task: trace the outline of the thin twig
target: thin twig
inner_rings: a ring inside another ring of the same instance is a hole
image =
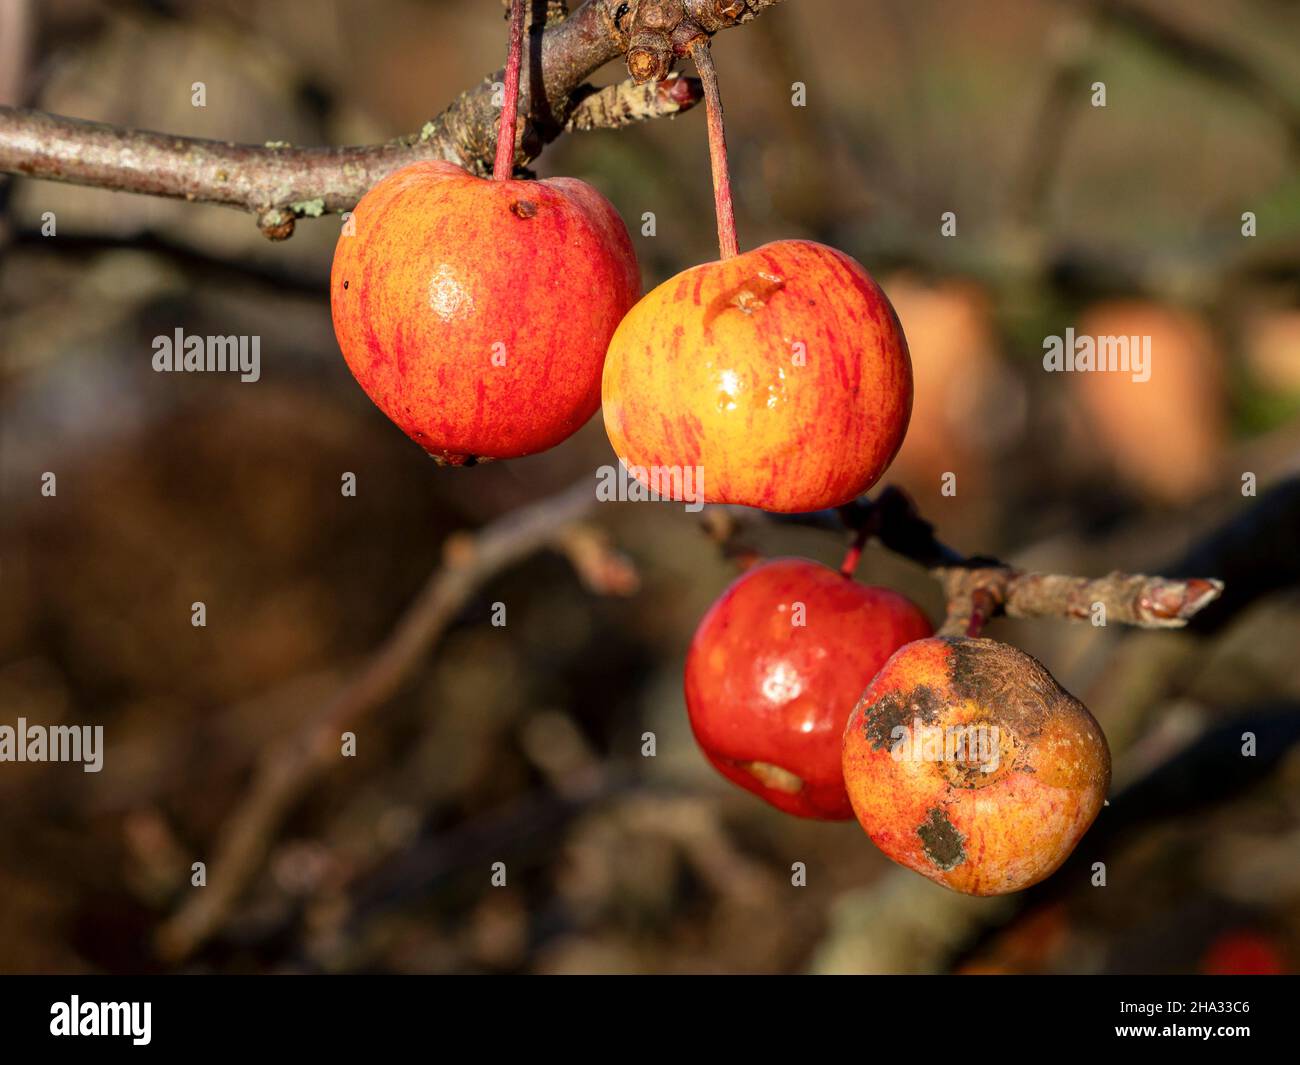
[[[699,73],[706,102],[710,158],[720,252],[720,257],[723,261],[739,254],[725,135],[724,117],[719,85],[708,38],[699,38],[692,47],[692,55]]]
[[[1094,9],[1055,29],[1047,44],[1049,66],[1041,100],[1024,145],[1022,162],[1008,184],[1008,207],[1015,220],[1026,226],[1041,224],[1043,210],[1062,163],[1069,135],[1087,99],[1079,89],[1092,54],[1096,17]]]
[[[1145,628],[1177,628],[1185,626],[1191,618],[1221,594],[1225,585],[1219,580],[1199,578],[1179,579],[1116,572],[1097,578],[1024,572],[1010,567],[946,568],[935,572],[945,586],[949,611],[941,632],[948,635],[978,635],[984,624],[998,614],[1019,618],[1095,619],[1096,624],[1120,623]]]
[[[196,891],[157,931],[157,947],[161,957],[175,961],[189,956],[214,933],[261,864],[277,828],[312,781],[340,759],[340,737],[344,731],[353,731],[377,708],[391,698],[439,640],[478,588],[494,575],[554,541],[557,535],[572,536],[569,527],[596,502],[590,479],[586,478],[563,492],[500,518],[476,534],[448,542],[443,565],[433,573],[386,641],[350,683],[297,731],[265,753],[243,800],[221,829],[209,867],[208,886]]]
[[[704,97],[700,80],[673,73],[660,81],[643,84],[628,79],[578,98],[564,126],[566,132],[583,132],[598,129],[619,129],[655,118],[670,117],[694,107]]]

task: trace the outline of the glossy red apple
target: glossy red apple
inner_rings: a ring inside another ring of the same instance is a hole
[[[853,813],[842,775],[841,748],[845,723],[863,689],[896,648],[932,633],[926,616],[910,600],[888,589],[868,586],[816,562],[788,557],[757,565],[735,581],[711,607],[694,634],[686,662],[685,691],[692,730],[705,755],[724,776],[789,814],[829,820],[850,818]]]

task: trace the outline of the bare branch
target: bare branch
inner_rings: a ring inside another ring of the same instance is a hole
[[[0,170],[37,178],[248,209],[256,213],[264,230],[288,222],[289,232],[267,234],[280,239],[291,234],[293,219],[349,209],[367,188],[398,167],[421,159],[449,159],[449,144],[432,124],[417,138],[364,147],[298,148],[283,146],[254,146],[126,129],[23,109],[0,108]]]
[[[554,546],[565,554],[584,587],[597,595],[626,597],[635,595],[640,587],[640,574],[631,559],[616,549],[607,533],[597,527],[585,524],[575,524],[558,530],[553,540]]]
[[[1099,603],[1105,607],[1106,621],[1148,628],[1179,628],[1222,593],[1224,586],[1220,580],[1199,578],[1177,579],[1116,573],[1100,578],[1027,573],[986,557],[967,557],[937,539],[932,525],[921,516],[906,492],[887,486],[874,501],[863,498],[837,510],[785,516],[768,515],[739,508],[709,508],[706,528],[729,555],[745,567],[753,563],[757,553],[737,539],[743,525],[757,517],[827,529],[847,529],[852,535],[846,567],[850,572],[865,539],[873,538],[893,552],[926,567],[945,589],[948,613],[939,633],[946,635],[976,635],[987,621],[1001,614],[1019,618],[1051,617],[1075,620],[1088,620]]]
[[[639,82],[662,79],[668,74],[675,60],[689,56],[695,44],[724,28],[745,23],[782,0],[598,0],[598,5],[606,30],[617,43],[620,53],[626,54],[629,73]]]
[[[265,236],[276,241],[291,236],[296,219],[349,210],[372,185],[399,167],[422,160],[449,160],[483,176],[489,172],[495,151],[499,110],[492,99],[500,71],[464,93],[418,133],[378,145],[343,147],[299,147],[275,144],[247,145],[123,128],[24,109],[0,107],[0,172],[103,188],[241,208],[253,212]],[[562,5],[546,5],[547,24],[531,26],[521,81],[521,100],[528,102],[517,136],[515,166],[526,165],[563,131],[621,127],[641,120],[688,111],[700,98],[697,81],[665,75],[652,89],[621,85],[597,92],[584,83],[592,73],[623,52],[622,16],[604,0],[587,0],[570,17],[562,18]],[[735,18],[713,20],[720,26],[742,22],[779,0],[754,0],[734,5],[742,8]]]
[[[999,613],[1018,618],[1052,617],[1087,621],[1101,607],[1106,623],[1117,622],[1145,628],[1176,628],[1186,626],[1187,621],[1221,594],[1225,585],[1219,580],[1196,578],[1183,580],[1115,572],[1099,579],[1050,574],[1025,573],[1008,567],[955,568],[938,571],[948,598],[948,614],[942,633],[949,635],[976,635],[986,621]]]
[[[479,587],[498,573],[547,545],[573,546],[573,525],[595,502],[594,484],[587,477],[567,490],[498,519],[475,534],[452,538],[445,546],[443,564],[430,578],[391,634],[361,671],[295,733],[266,751],[244,798],[225,824],[216,843],[208,887],[194,894],[157,932],[158,954],[173,961],[187,957],[212,935],[259,868],[279,826],[309,785],[331,765],[337,765],[341,732],[352,731],[399,690],[408,676],[419,666]]]

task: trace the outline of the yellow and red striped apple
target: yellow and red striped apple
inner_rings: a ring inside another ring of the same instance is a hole
[[[602,388],[605,425],[615,453],[638,477],[654,469],[702,469],[705,502],[743,504],[777,512],[804,512],[844,504],[875,485],[899,449],[908,424],[912,399],[911,365],[903,332],[885,295],[861,265],[843,252],[806,240],[784,240],[684,271],[646,295],[626,316],[609,343]]]
[[[570,177],[538,181],[481,179],[450,163],[433,161],[410,164],[380,181],[362,198],[336,248],[331,277],[331,303],[336,336],[352,373],[374,404],[440,463],[457,465],[522,456],[553,447],[581,427],[599,407],[602,364],[610,337],[640,291],[639,271],[628,233],[613,206],[592,186]]]

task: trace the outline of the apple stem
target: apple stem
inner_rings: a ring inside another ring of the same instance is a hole
[[[701,82],[706,103],[710,155],[721,260],[726,260],[738,255],[738,246],[724,126],[723,109],[716,71],[708,38],[702,37],[694,42],[691,51]]]
[[[980,636],[984,626],[991,618],[998,604],[996,599],[989,589],[981,588],[975,588],[971,596],[971,611],[965,635],[972,638]]]
[[[510,39],[507,63],[505,71],[504,94],[493,173],[493,179],[500,181],[507,180],[513,177],[520,77],[522,61],[525,0],[512,0],[510,14]]]
[[[854,539],[845,556],[839,571],[846,579],[850,579],[854,576],[860,561],[867,541],[871,534],[871,530],[866,523],[856,532]]]

